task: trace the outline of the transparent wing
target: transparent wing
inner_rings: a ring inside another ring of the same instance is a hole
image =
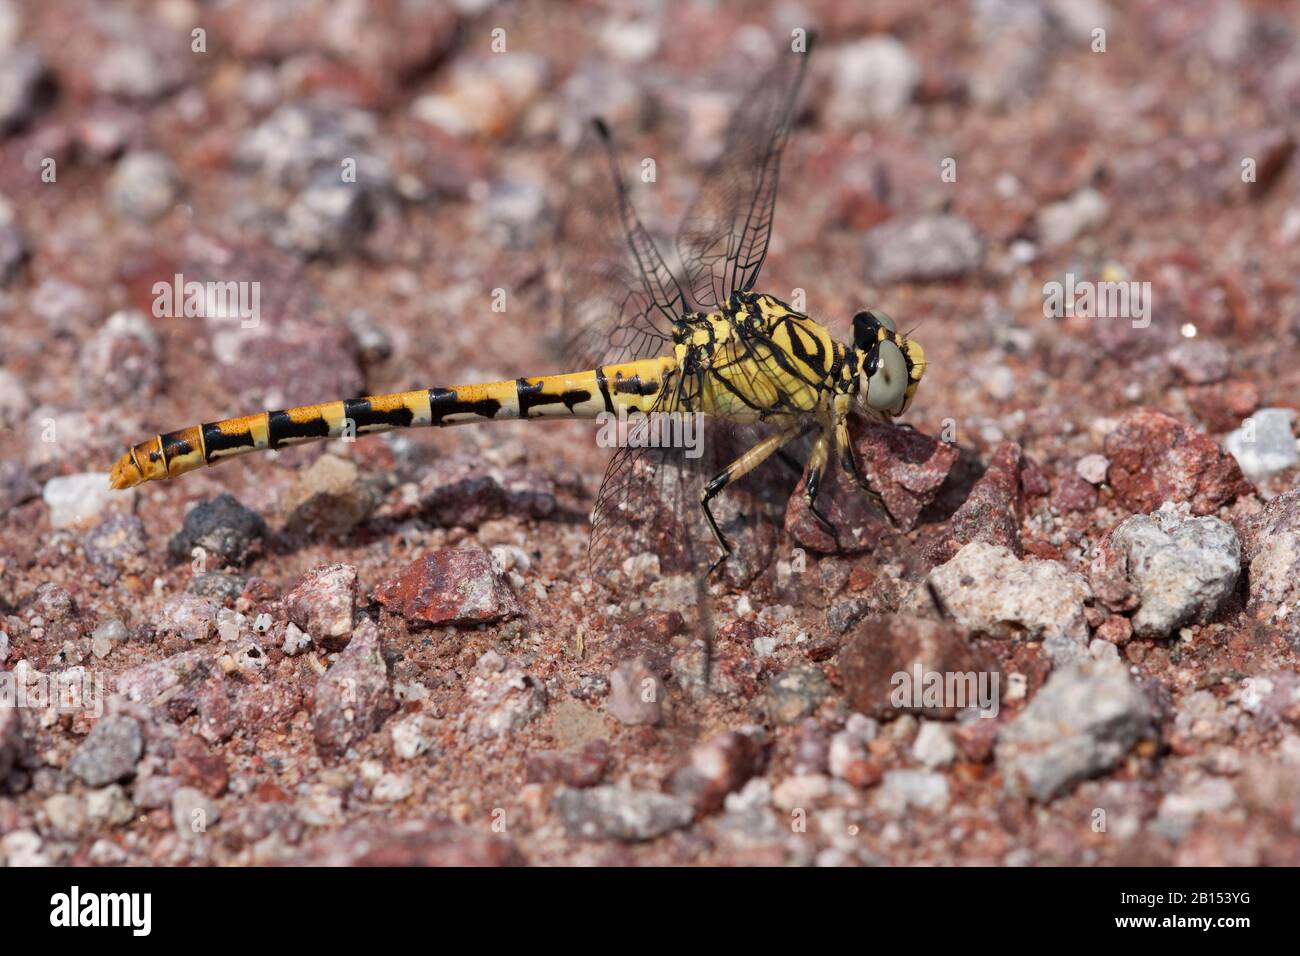
[[[608,131],[599,119],[592,124],[579,147],[578,156],[604,156],[605,161],[575,163],[568,199],[561,214],[559,237],[562,261],[561,316],[563,358],[575,369],[638,360],[670,351],[674,326],[685,309],[685,298],[675,278],[631,205]]]
[[[773,221],[781,156],[794,115],[795,105],[813,45],[811,36],[805,52],[786,51],[757,85],[729,123],[724,150],[708,172],[701,189],[682,222],[676,241],[686,284],[693,302],[703,311],[726,305],[733,291],[752,289],[766,255]]]

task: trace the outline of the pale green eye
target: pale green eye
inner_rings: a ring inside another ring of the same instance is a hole
[[[878,309],[873,309],[868,313],[875,318],[877,322],[891,333],[897,332],[896,326],[893,320],[889,315]]]
[[[900,410],[909,380],[907,365],[901,350],[891,341],[885,340],[877,345],[875,370],[868,376],[866,402],[873,410],[895,412]]]

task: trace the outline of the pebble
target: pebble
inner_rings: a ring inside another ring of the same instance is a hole
[[[51,478],[43,487],[42,496],[50,511],[50,521],[53,528],[58,529],[71,527],[88,522],[101,513],[115,494],[121,494],[112,490],[106,473],[89,472]]]
[[[1083,234],[1101,227],[1109,217],[1110,207],[1104,196],[1094,188],[1086,188],[1063,200],[1043,206],[1037,212],[1036,223],[1039,238],[1043,246],[1049,248],[1067,245]]]
[[[76,839],[87,826],[87,814],[85,802],[75,795],[60,793],[49,797],[44,801],[43,808],[52,828],[56,835],[69,839]]]
[[[163,605],[154,626],[155,632],[161,634],[174,634],[188,641],[205,641],[214,634],[219,606],[214,599],[182,592],[167,600]]]
[[[1150,732],[1152,716],[1149,702],[1121,665],[1087,661],[1057,669],[1017,718],[1001,728],[995,750],[996,762],[1009,790],[1046,802],[1081,781],[1116,766],[1139,739]]]
[[[302,631],[291,621],[285,628],[284,639],[281,646],[282,651],[288,656],[296,656],[309,648],[313,642],[310,635]]]
[[[489,623],[519,616],[523,611],[504,577],[494,569],[490,555],[480,548],[437,549],[424,554],[374,591],[374,598],[389,610],[413,622],[440,625],[465,625]]]
[[[390,731],[394,752],[400,759],[411,760],[429,751],[433,743],[432,736],[433,728],[430,720],[426,715],[416,714],[394,722]]]
[[[666,833],[690,825],[696,813],[690,801],[682,797],[645,790],[634,790],[611,785],[584,789],[563,787],[556,792],[552,805],[570,838],[633,842],[653,839]]]
[[[946,767],[957,757],[957,749],[950,730],[942,724],[932,721],[924,721],[913,744],[911,756],[928,769],[934,770]]]
[[[904,769],[896,769],[885,772],[877,794],[877,805],[885,812],[895,816],[901,816],[911,809],[926,809],[937,810],[947,806],[950,797],[947,776],[938,772]]]
[[[929,579],[947,612],[964,628],[997,637],[1044,641],[1049,656],[1055,661],[1070,660],[1081,656],[1089,635],[1084,608],[1092,593],[1086,580],[1053,560],[1020,560],[1010,549],[975,541],[963,547],[952,560],[930,572]]]
[[[101,787],[132,776],[143,752],[143,740],[140,725],[134,718],[117,715],[100,718],[79,746],[68,765],[68,770],[88,786]]]
[[[1250,600],[1253,605],[1292,603],[1300,601],[1300,489],[1294,489],[1269,501],[1258,521],[1260,526],[1250,535],[1247,551],[1249,566]]]
[[[162,342],[143,312],[132,309],[115,312],[85,341],[78,359],[78,387],[83,403],[90,405],[97,403],[119,403],[154,394],[160,390],[163,382]]]
[[[679,768],[671,775],[666,789],[671,793],[688,799],[700,815],[722,808],[727,795],[739,789],[759,770],[765,754],[760,732],[752,728],[748,731],[728,731],[710,738],[692,748],[687,764]]]
[[[882,34],[840,46],[833,55],[830,99],[826,105],[828,121],[836,126],[855,130],[874,121],[893,119],[903,113],[911,101],[921,80],[921,68],[907,47],[893,36]]]
[[[798,810],[806,811],[811,809],[831,794],[832,784],[831,778],[823,774],[796,774],[785,778],[772,789],[771,798],[773,805],[786,812]]]
[[[40,54],[31,48],[21,47],[0,55],[0,135],[7,135],[20,129],[52,103],[54,88],[50,73]]]
[[[186,513],[181,528],[170,540],[168,550],[175,560],[191,560],[194,548],[199,547],[223,564],[241,566],[260,554],[269,533],[266,523],[258,513],[244,506],[233,495],[224,493],[199,502]]]
[[[1216,517],[1185,517],[1174,511],[1163,511],[1148,515],[1132,515],[1113,531],[1104,547],[1115,551],[1140,604],[1132,618],[1134,634],[1145,637],[1164,638],[1187,624],[1207,622],[1234,592],[1241,568],[1241,545],[1234,528]]]
[[[51,582],[45,582],[38,586],[33,597],[33,606],[47,622],[57,622],[69,619],[76,614],[76,605],[72,596],[65,588]]]
[[[900,687],[899,675],[906,675],[909,681],[914,681],[917,670],[922,674],[989,673],[996,670],[996,665],[970,644],[959,629],[950,624],[928,618],[893,615],[867,619],[854,632],[838,654],[837,667],[847,703],[859,714],[891,719],[901,713],[920,713],[933,718],[954,718],[960,709],[954,706],[924,706],[924,699],[907,694],[900,700],[896,694]],[[977,707],[979,703],[972,699],[966,706]]]
[[[17,506],[40,495],[42,490],[40,485],[32,478],[26,466],[16,459],[0,459],[0,516],[4,515]],[[4,422],[0,421],[0,427]]]
[[[1171,367],[1184,382],[1193,385],[1206,385],[1216,383],[1226,378],[1231,368],[1231,359],[1226,346],[1220,342],[1203,338],[1183,340],[1169,350],[1167,357]]]
[[[216,803],[204,792],[195,788],[182,786],[173,793],[171,800],[171,816],[175,832],[184,839],[195,839],[201,836],[220,819],[220,812]]]
[[[341,182],[341,162],[344,157],[357,159],[357,181],[387,182],[389,174],[385,163],[370,152],[367,144],[377,131],[375,116],[362,110],[328,106],[322,103],[302,102],[283,105],[256,126],[236,147],[235,158],[240,165],[253,169],[280,185],[300,190],[325,173],[331,174],[335,181]]]
[[[421,514],[435,524],[446,527],[476,528],[488,521],[511,516],[541,520],[552,516],[557,507],[555,486],[551,478],[543,473],[519,466],[501,468],[485,467],[480,457],[460,455],[437,460],[421,478],[417,493]]]
[[[390,689],[387,666],[383,657],[378,626],[364,618],[353,632],[352,638],[335,663],[317,682],[312,711],[313,736],[319,753],[328,762],[337,761],[350,747],[363,740],[376,730],[397,706]]]
[[[327,650],[336,651],[346,646],[354,626],[358,593],[358,575],[356,567],[345,564],[336,564],[313,569],[306,573],[284,599],[284,608],[289,620]]]
[[[932,282],[959,278],[980,269],[985,249],[976,229],[967,221],[954,215],[940,214],[890,220],[870,230],[865,239],[868,278],[873,284],[884,285],[906,282]]]
[[[995,451],[985,471],[972,487],[966,499],[952,516],[944,535],[928,547],[927,554],[932,563],[941,564],[952,558],[963,545],[978,541],[1007,548],[1018,556],[1022,553],[1020,534],[1020,513],[1022,505],[1022,473],[1031,465],[1023,456],[1021,447],[1013,442],[1002,442]]]
[[[355,252],[378,219],[384,192],[379,183],[359,175],[356,181],[342,181],[338,170],[323,170],[297,196],[286,211],[282,225],[273,232],[277,243],[305,256],[335,256]]]
[[[125,826],[135,818],[135,807],[122,786],[118,784],[111,784],[106,787],[90,790],[86,796],[86,813],[91,822],[102,823],[110,827]]]
[[[196,709],[198,689],[211,670],[212,655],[205,649],[195,649],[125,670],[117,676],[116,691],[130,701],[153,706],[166,694],[169,713],[176,719],[183,719]]]
[[[663,715],[663,698],[665,690],[662,680],[651,668],[643,654],[622,661],[609,675],[610,691],[606,704],[607,711],[622,724],[632,726],[643,725],[652,726],[661,722]]]
[[[1300,463],[1300,451],[1292,429],[1296,416],[1296,410],[1288,408],[1264,408],[1256,411],[1238,428],[1227,435],[1223,443],[1249,479],[1256,482],[1270,475],[1293,467]]]
[[[1108,480],[1118,503],[1132,512],[1150,514],[1166,501],[1189,503],[1195,515],[1209,514],[1252,490],[1235,460],[1206,435],[1167,414],[1147,408],[1138,408],[1126,414],[1104,441],[1104,451],[1110,462]]]
[[[160,218],[170,210],[177,198],[177,182],[171,161],[161,153],[148,151],[126,153],[118,162],[108,180],[108,201],[115,208],[133,218],[143,222],[151,222]]]
[[[1155,821],[1152,826],[1155,831],[1175,842],[1180,842],[1203,814],[1225,811],[1236,803],[1237,795],[1231,782],[1219,777],[1209,777],[1164,796],[1160,803]]]
[[[352,461],[327,454],[317,459],[306,471],[302,472],[281,503],[287,529],[291,529],[293,535],[308,538],[323,536],[343,538],[366,519],[375,506],[375,498],[369,487],[361,481],[359,469]]]
[[[834,692],[819,666],[801,665],[786,669],[772,678],[765,693],[764,707],[774,721],[781,724],[793,724],[812,713],[823,700]]]
[[[1075,471],[1078,476],[1090,484],[1098,486],[1104,483],[1106,479],[1109,463],[1105,456],[1098,454],[1090,454],[1081,458],[1076,462]]]
[[[124,568],[135,559],[145,555],[150,551],[144,522],[134,515],[126,513],[109,514],[82,538],[82,547],[86,557],[92,566],[96,580],[107,586],[116,581]]]
[[[410,796],[414,789],[410,778],[405,775],[392,773],[384,773],[375,784],[371,792],[371,800],[382,803],[398,803]]]
[[[583,788],[596,786],[602,781],[612,762],[608,743],[602,739],[592,741],[575,751],[535,751],[529,754],[526,765],[526,780],[531,783],[559,782],[569,787]]]
[[[469,734],[475,739],[489,739],[511,734],[519,730],[544,712],[547,698],[545,688],[540,680],[512,663],[507,663],[499,670],[480,667],[468,686],[468,695],[473,709],[469,724]]]
[[[538,54],[515,51],[506,56],[490,56],[485,59],[460,59],[445,73],[436,91],[419,97],[412,104],[411,111],[416,120],[435,126],[454,138],[502,139],[512,131],[525,110],[544,90],[550,73],[546,60]]]

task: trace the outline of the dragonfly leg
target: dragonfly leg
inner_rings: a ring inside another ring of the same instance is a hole
[[[709,504],[727,485],[749,473],[801,433],[803,427],[795,425],[769,436],[748,450],[725,468],[706,485],[701,497],[701,505],[712,533],[722,553],[711,565],[708,572],[710,576],[721,566],[732,553],[732,549],[719,527]]]
[[[827,432],[823,431],[814,444],[809,460],[804,490],[805,499],[811,512],[831,535],[838,551],[840,547],[837,530],[818,505],[818,497],[821,490],[822,479],[829,459],[830,447],[830,440]]]
[[[837,417],[834,427],[835,441],[843,470],[852,480],[884,513],[892,523],[893,519],[888,510],[881,495],[870,484],[860,470],[848,431],[846,414]]]

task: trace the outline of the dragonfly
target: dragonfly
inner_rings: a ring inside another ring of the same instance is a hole
[[[724,491],[795,442],[808,451],[803,491],[813,515],[828,524],[817,500],[827,468],[837,464],[877,505],[881,501],[857,463],[848,428],[850,414],[887,422],[907,411],[927,366],[922,347],[880,309],[863,308],[852,317],[852,341],[839,342],[821,322],[756,287],[771,239],[781,160],[814,44],[811,34],[782,53],[731,117],[718,158],[711,163],[676,235],[677,269],[670,266],[633,206],[610,130],[601,119],[592,120],[583,142],[596,161],[579,167],[560,217],[562,350],[567,366],[581,371],[363,397],[253,414],[162,433],[129,449],[114,465],[109,476],[114,489],[171,477],[257,450],[407,427],[456,425],[491,421],[619,416],[646,423],[656,416],[700,416],[709,426],[703,437],[708,453],[692,459],[677,448],[628,440],[613,454],[596,497],[589,546],[590,566],[648,552],[685,567],[702,567],[712,546],[711,576],[735,551],[728,534],[753,514],[718,515]]]

